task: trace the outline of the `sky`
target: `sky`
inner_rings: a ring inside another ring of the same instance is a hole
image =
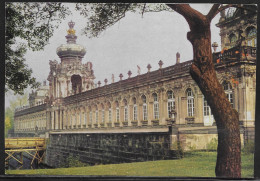
[[[141,74],[146,73],[148,63],[152,66],[151,71],[157,70],[159,67],[158,63],[160,59],[164,62],[163,67],[167,67],[175,64],[176,60],[176,53],[180,52],[180,61],[183,62],[193,59],[193,52],[191,43],[187,39],[187,33],[189,29],[187,22],[182,16],[175,12],[166,12],[146,13],[143,15],[136,13],[127,13],[125,17],[113,26],[105,30],[99,37],[90,39],[86,35],[82,34],[82,30],[87,23],[87,19],[82,16],[78,12],[74,10],[75,3],[69,3],[65,4],[70,8],[73,14],[69,16],[60,24],[59,28],[54,31],[54,35],[50,39],[49,44],[41,51],[35,52],[28,50],[26,56],[26,63],[33,71],[33,78],[42,83],[45,79],[48,85],[47,79],[49,72],[49,60],[56,60],[60,63],[60,59],[56,53],[56,48],[62,44],[66,44],[66,37],[68,28],[68,22],[72,20],[76,23],[74,27],[77,37],[77,44],[83,45],[86,49],[86,54],[81,63],[92,62],[93,66],[94,74],[96,78],[93,82],[101,81],[101,86],[104,85],[104,79],[107,78],[110,85],[112,74],[114,74],[115,82],[119,80],[119,74],[122,73],[125,80],[128,76],[127,73],[130,69],[132,72],[132,77],[137,75],[137,64],[141,69]],[[212,35],[211,42],[217,42],[219,46],[217,51],[220,51],[220,42],[219,29],[215,25],[219,20],[219,14],[212,20],[211,27]],[[212,4],[191,4],[192,7],[206,15]],[[6,94],[5,107],[9,106],[11,101],[16,98],[10,93]],[[28,88],[25,93],[32,92]]]

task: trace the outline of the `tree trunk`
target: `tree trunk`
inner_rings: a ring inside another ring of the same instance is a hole
[[[237,111],[233,109],[228,99],[227,98],[222,86],[217,79],[216,74],[212,60],[211,46],[210,40],[210,36],[203,34],[206,36],[200,36],[196,33],[190,32],[189,35],[189,39],[193,45],[194,59],[194,63],[192,64],[190,72],[192,77],[197,83],[211,108],[213,114],[216,121],[218,133],[218,139],[217,160],[215,172],[217,177],[233,177],[237,178],[241,177],[241,144],[240,139],[239,120]]]
[[[212,58],[211,43],[210,18],[201,14],[187,5],[169,5],[175,10],[182,15],[187,21],[191,30],[187,35],[188,40],[193,44],[193,51],[194,61],[191,67],[190,72],[192,77],[196,82],[206,99],[209,105],[210,106],[216,122],[218,134],[218,138],[217,161],[215,171],[217,177],[224,177],[241,178],[241,147],[239,123],[239,119],[237,111],[233,109],[226,95],[222,86],[219,82],[217,78]],[[214,6],[215,10],[217,10],[217,6]]]

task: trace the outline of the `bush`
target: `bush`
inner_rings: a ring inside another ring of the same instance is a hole
[[[84,163],[79,160],[79,156],[74,157],[71,155],[69,155],[69,156],[66,161],[67,161],[67,165],[65,166],[70,167],[81,167],[90,166],[86,163]]]
[[[250,140],[247,141],[249,142],[245,142],[244,147],[242,150],[243,153],[247,154],[254,153],[255,149],[255,145],[254,141]]]

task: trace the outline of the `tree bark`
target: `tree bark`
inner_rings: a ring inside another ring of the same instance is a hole
[[[190,70],[191,75],[199,87],[206,99],[211,109],[215,119],[217,127],[218,135],[217,161],[215,171],[216,177],[224,177],[241,178],[241,147],[239,123],[239,119],[237,111],[233,109],[228,99],[227,98],[222,86],[218,81],[212,59],[211,42],[211,34],[210,25],[211,19],[215,16],[215,12],[218,11],[218,6],[214,5],[207,16],[203,15],[199,12],[193,9],[189,5],[175,4],[169,4],[168,6],[183,16],[189,24],[191,31],[187,33],[187,37],[193,46],[193,56],[194,60]]]

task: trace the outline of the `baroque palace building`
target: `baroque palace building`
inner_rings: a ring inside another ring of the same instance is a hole
[[[73,22],[69,22],[69,29],[66,38],[68,43],[57,47],[57,53],[61,61],[50,60],[50,70],[48,78],[49,86],[44,85],[29,96],[30,106],[16,109],[14,131],[16,136],[25,136],[38,134],[43,137],[48,137],[53,134],[73,134],[133,133],[166,132],[170,126],[177,129],[180,134],[204,134],[200,138],[203,143],[199,148],[205,148],[205,144],[217,136],[214,118],[208,105],[202,93],[190,75],[189,70],[193,60],[181,62],[179,53],[176,54],[176,64],[163,68],[163,61],[158,61],[158,70],[150,71],[151,65],[147,65],[147,73],[131,77],[132,72],[128,71],[128,77],[124,79],[122,74],[119,75],[120,81],[109,84],[106,78],[102,86],[100,80],[95,87],[94,81],[95,77],[91,62],[82,65],[82,60],[86,52],[83,46],[76,44],[76,37]],[[221,17],[217,26],[220,30],[222,52],[215,52],[217,44],[213,43],[214,52],[213,57],[217,76],[224,89],[229,100],[234,108],[238,111],[241,128],[244,139],[253,139],[255,118],[256,52],[257,17],[255,11],[255,6],[245,6],[248,8],[235,10],[231,9],[221,13]],[[193,142],[186,136],[186,145],[192,146]],[[203,139],[202,137],[210,134],[214,135]],[[173,143],[176,138],[171,137]]]

